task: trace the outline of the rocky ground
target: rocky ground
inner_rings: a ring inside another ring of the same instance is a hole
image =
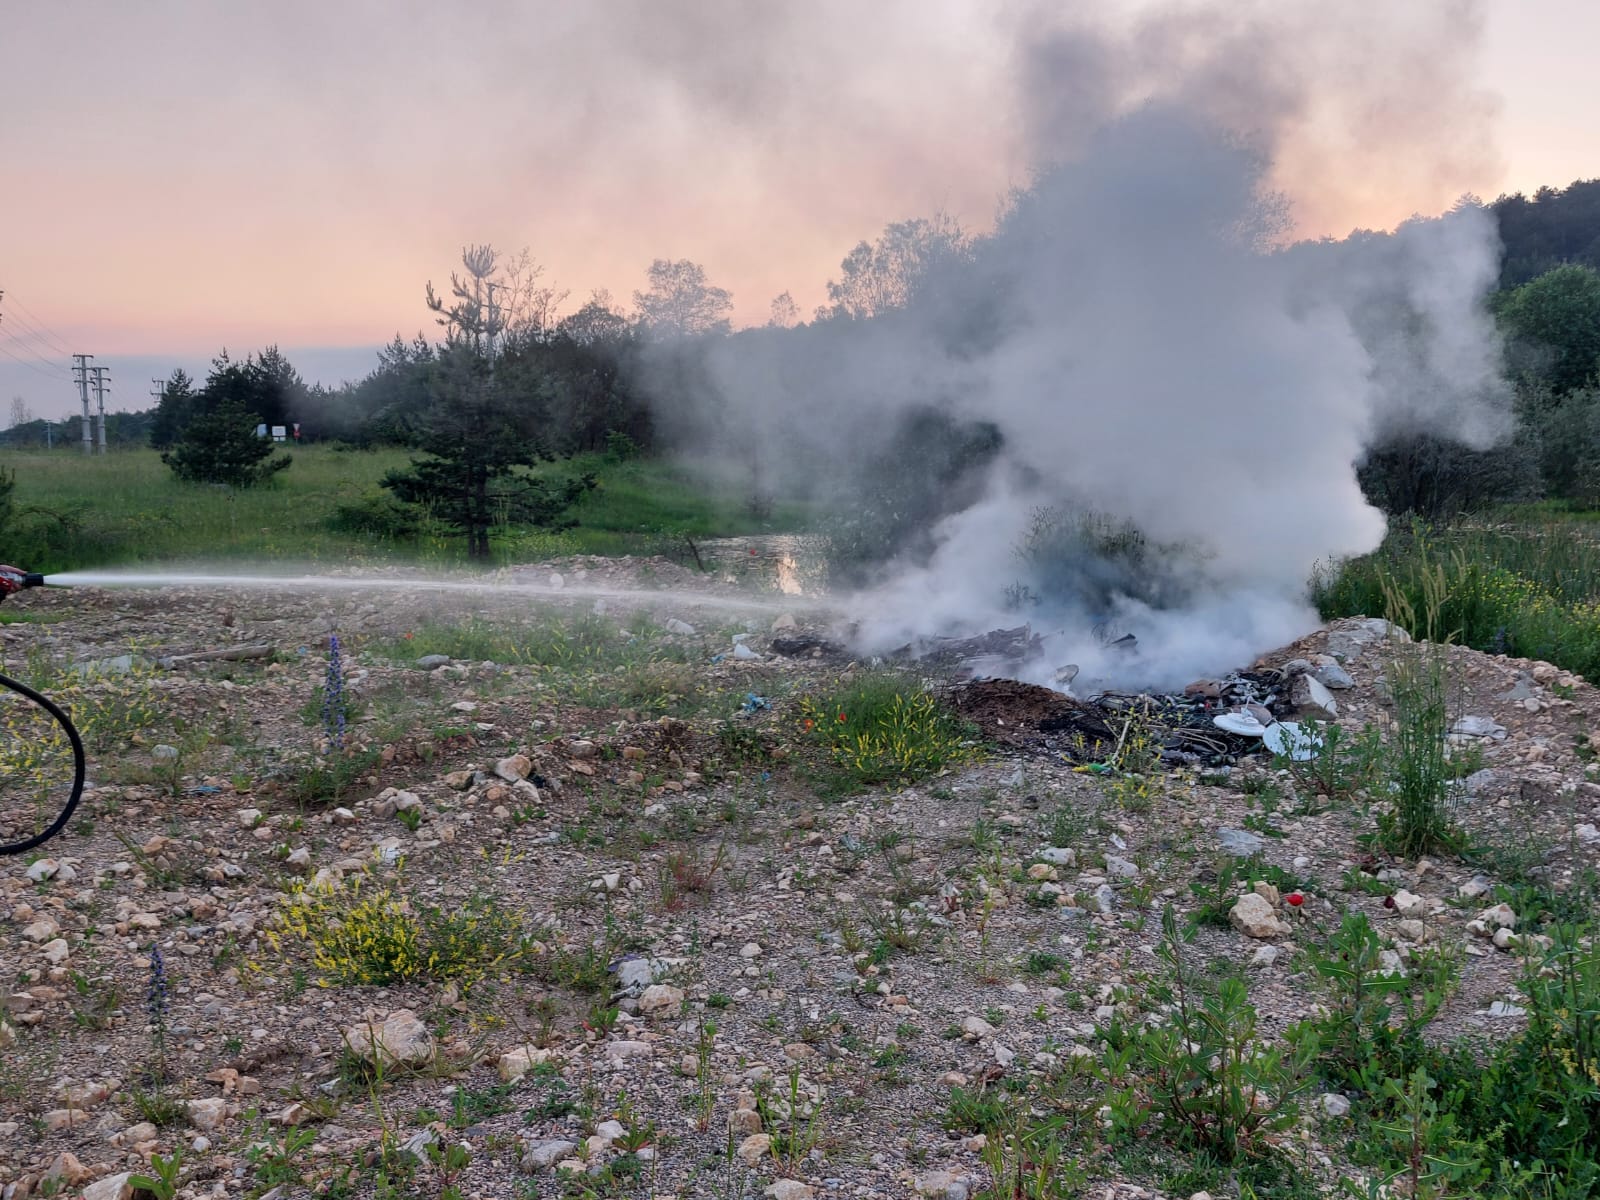
[[[960,1115],[962,1098],[1006,1095],[1028,1112],[1088,1114],[1072,1152],[1094,1197],[1201,1194],[1157,1155],[1140,1162],[1099,1147],[1092,1072],[1108,1023],[1139,1019],[1161,974],[1159,911],[1222,906],[1185,953],[1211,970],[1242,973],[1268,1039],[1316,1011],[1323,997],[1301,951],[1325,939],[1342,910],[1364,910],[1384,933],[1396,972],[1427,956],[1460,962],[1437,1035],[1502,1036],[1518,1028],[1514,983],[1536,913],[1515,911],[1529,879],[1559,889],[1600,858],[1600,788],[1589,776],[1600,693],[1552,666],[1447,648],[1458,754],[1471,758],[1454,816],[1493,856],[1392,861],[1367,847],[1376,803],[1309,765],[1290,770],[1259,756],[1230,769],[1102,776],[1000,736],[981,759],[909,785],[823,800],[795,698],[868,668],[830,658],[771,654],[771,640],[814,618],[664,564],[565,563],[526,573],[569,597],[556,619],[515,597],[473,596],[474,629],[507,628],[507,648],[581,618],[629,650],[616,659],[575,642],[570,662],[404,654],[468,615],[438,594],[179,589],[29,593],[6,606],[33,619],[0,627],[7,674],[96,662],[125,712],[125,743],[92,747],[91,788],[75,822],[40,855],[1,860],[0,1195],[130,1196],[128,1176],[182,1151],[176,1195],[747,1196],[979,1196],[990,1183],[997,1148]],[[360,892],[424,912],[511,914],[525,941],[519,956],[462,979],[363,985],[339,981],[296,932],[293,896]],[[1262,660],[1329,684],[1310,697],[1349,736],[1394,721],[1385,674],[1397,650],[1381,623],[1342,621]],[[1340,1173],[1349,1097],[1313,1095],[1280,1149],[1330,1187]],[[330,632],[340,635],[355,714],[344,738],[361,769],[336,785],[315,771],[334,754],[319,707]],[[155,665],[163,656],[270,645],[271,657]],[[1221,854],[1250,856],[1239,878],[1217,880]],[[587,592],[672,587],[650,602]]]

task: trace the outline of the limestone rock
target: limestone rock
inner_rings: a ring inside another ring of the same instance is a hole
[[[83,1189],[82,1200],[131,1200],[134,1190],[131,1180],[133,1172],[123,1172],[97,1180]]]
[[[686,994],[681,988],[663,984],[653,984],[645,989],[638,1002],[638,1010],[641,1015],[670,1018],[677,1016],[681,1013]]]
[[[497,1068],[498,1076],[503,1083],[512,1083],[518,1081],[534,1067],[552,1060],[555,1056],[547,1049],[528,1046],[517,1046],[503,1053],[498,1059]]]
[[[1272,907],[1264,897],[1252,892],[1240,897],[1229,913],[1229,919],[1234,928],[1251,938],[1268,939],[1290,932],[1289,928],[1275,913]]]
[[[557,1163],[575,1153],[578,1147],[576,1142],[562,1140],[548,1140],[535,1143],[528,1147],[521,1157],[520,1166],[525,1172],[552,1168]]]
[[[385,1065],[419,1065],[431,1062],[435,1054],[434,1038],[412,1010],[402,1009],[392,1013],[380,1023],[362,1023],[345,1028],[342,1035],[344,1043],[354,1054],[368,1062],[382,1061]]]
[[[770,1135],[763,1133],[748,1135],[738,1146],[736,1152],[740,1160],[748,1167],[754,1168],[770,1153],[772,1140]]]

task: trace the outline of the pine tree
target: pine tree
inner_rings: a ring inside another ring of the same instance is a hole
[[[179,479],[190,482],[225,484],[237,487],[250,487],[263,483],[290,465],[292,458],[289,454],[274,455],[273,442],[256,434],[257,416],[245,409],[241,401],[231,397],[222,401],[213,411],[193,417],[184,429],[180,441],[160,456]]]

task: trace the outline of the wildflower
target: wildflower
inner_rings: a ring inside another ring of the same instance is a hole
[[[1305,898],[1303,894],[1298,891],[1288,893],[1284,898],[1285,903],[1294,908],[1299,908],[1304,904]]]
[[[847,722],[847,715],[842,711],[837,714],[837,721],[842,724]]]
[[[324,729],[333,748],[343,749],[346,720],[346,707],[344,695],[344,673],[340,643],[336,633],[329,636],[329,656],[323,694],[323,713]]]
[[[153,1038],[158,1054],[164,1055],[165,1045],[165,1027],[168,1002],[167,978],[163,956],[158,945],[152,945],[150,956],[150,972],[146,998],[146,1010],[151,1022]]]
[[[815,721],[810,718],[806,718],[803,722],[804,729],[809,732],[815,728]]]

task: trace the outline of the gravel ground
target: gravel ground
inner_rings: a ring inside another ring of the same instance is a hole
[[[1385,933],[1401,970],[1425,946],[1461,955],[1460,983],[1437,1022],[1438,1035],[1504,1036],[1518,1025],[1489,1006],[1512,999],[1519,958],[1469,929],[1495,880],[1450,857],[1406,863],[1373,856],[1358,839],[1374,822],[1364,805],[1320,799],[1309,782],[1255,758],[1227,772],[1164,773],[1137,796],[1012,738],[981,760],[909,786],[821,800],[791,697],[859,670],[855,664],[770,655],[766,643],[788,625],[781,598],[754,597],[666,564],[586,560],[513,573],[561,589],[571,612],[595,615],[589,588],[671,587],[652,602],[606,600],[599,615],[623,638],[634,606],[694,628],[648,635],[674,659],[648,685],[694,693],[682,703],[543,667],[477,661],[421,666],[368,653],[434,620],[461,616],[437,595],[183,590],[31,592],[7,607],[41,620],[0,627],[6,667],[168,655],[270,642],[275,658],[134,671],[132,678],[158,714],[130,745],[97,751],[81,816],[41,859],[0,859],[0,975],[9,994],[0,1042],[0,1200],[38,1194],[128,1195],[124,1174],[182,1148],[181,1195],[307,1195],[349,1174],[350,1194],[372,1194],[371,1159],[383,1139],[468,1147],[464,1167],[418,1166],[415,1194],[478,1196],[978,1196],[989,1182],[983,1138],[946,1120],[953,1092],[1043,1080],[1097,1108],[1075,1065],[1097,1056],[1106,1022],[1143,1013],[1165,904],[1192,913],[1227,841],[1258,841],[1260,860],[1300,883],[1299,907],[1264,887],[1271,929],[1204,926],[1188,952],[1197,963],[1244,969],[1266,1038],[1316,1011],[1322,995],[1297,950],[1321,938],[1343,908],[1364,910]],[[1587,768],[1600,697],[1583,681],[1544,665],[1447,648],[1454,711],[1491,720],[1504,735],[1457,739],[1480,758],[1455,815],[1475,835],[1517,849],[1556,887],[1595,862],[1600,793]],[[451,913],[490,898],[537,938],[542,963],[467,988],[448,982],[327,986],[294,937],[270,938],[296,885],[350,888],[357,881]],[[1336,722],[1349,732],[1393,723],[1383,673],[1397,649],[1368,623],[1349,621],[1264,657],[1260,666],[1343,664]],[[293,781],[327,749],[316,705],[330,631],[347,643],[349,687],[368,712],[348,733],[374,760],[337,803],[295,804]],[[1284,1147],[1328,1186],[1343,1172],[1340,1122],[1319,1116],[1284,1136]],[[1160,1170],[1087,1151],[1088,1196],[1160,1196]],[[530,616],[525,598],[474,596],[478,619],[512,625]],[[305,1140],[276,1175],[264,1150],[302,1132]],[[159,956],[164,1014],[153,1020],[149,992]],[[591,1173],[632,1153],[626,1179]],[[357,1061],[390,1044],[377,1078]]]

